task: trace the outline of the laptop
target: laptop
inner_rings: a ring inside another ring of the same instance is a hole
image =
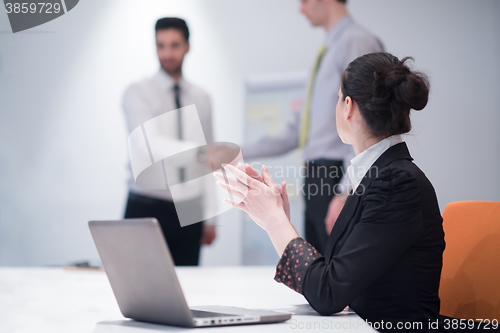
[[[231,325],[283,322],[291,318],[291,314],[266,310],[258,310],[224,306],[202,306],[191,310],[188,306],[176,274],[173,260],[158,221],[154,218],[143,218],[141,219],[128,219],[113,221],[89,221],[89,227],[103,265],[122,314],[126,317],[140,321],[186,327],[197,327]]]

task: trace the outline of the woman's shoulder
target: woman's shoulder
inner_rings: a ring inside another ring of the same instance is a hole
[[[379,179],[383,181],[392,181],[390,182],[405,181],[428,182],[429,181],[424,172],[412,161],[408,159],[397,159],[384,166],[380,168],[375,167],[376,173],[374,179]]]
[[[368,194],[384,195],[388,197],[393,197],[393,200],[405,199],[415,199],[423,197],[435,197],[435,191],[431,183],[422,170],[414,163],[408,159],[399,159],[393,161],[385,166],[373,171],[371,177],[371,181],[366,192]]]
[[[411,161],[407,159],[399,159],[392,162],[382,167],[373,166],[371,172],[371,184],[376,185],[382,186],[387,186],[402,185],[414,182],[420,177],[419,173],[420,169]]]

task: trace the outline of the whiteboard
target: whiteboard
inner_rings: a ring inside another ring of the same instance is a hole
[[[308,79],[307,71],[296,72],[254,76],[247,78],[245,86],[245,116],[244,137],[245,143],[251,143],[266,135],[275,135],[285,128],[286,124],[296,118],[305,99]],[[297,188],[303,184],[303,179],[298,171],[300,166],[303,165],[302,149],[298,149],[281,156],[244,160],[260,170],[262,163],[266,165],[270,171],[276,183],[287,181],[288,190],[291,208],[291,220],[300,235],[304,238],[304,201]],[[242,265],[276,265],[279,258],[266,232],[253,222],[246,213],[242,213],[243,217],[242,238]]]

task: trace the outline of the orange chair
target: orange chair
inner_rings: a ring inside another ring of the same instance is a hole
[[[477,320],[479,319],[500,320],[500,201],[463,201],[448,204],[443,213],[446,248],[443,255],[443,265],[440,288],[441,308],[441,315],[452,318]]]

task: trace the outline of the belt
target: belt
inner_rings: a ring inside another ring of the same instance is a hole
[[[320,166],[327,166],[332,165],[343,164],[343,160],[329,159],[319,158],[321,159],[308,160],[304,162],[304,166],[311,166],[311,167],[315,165]]]

